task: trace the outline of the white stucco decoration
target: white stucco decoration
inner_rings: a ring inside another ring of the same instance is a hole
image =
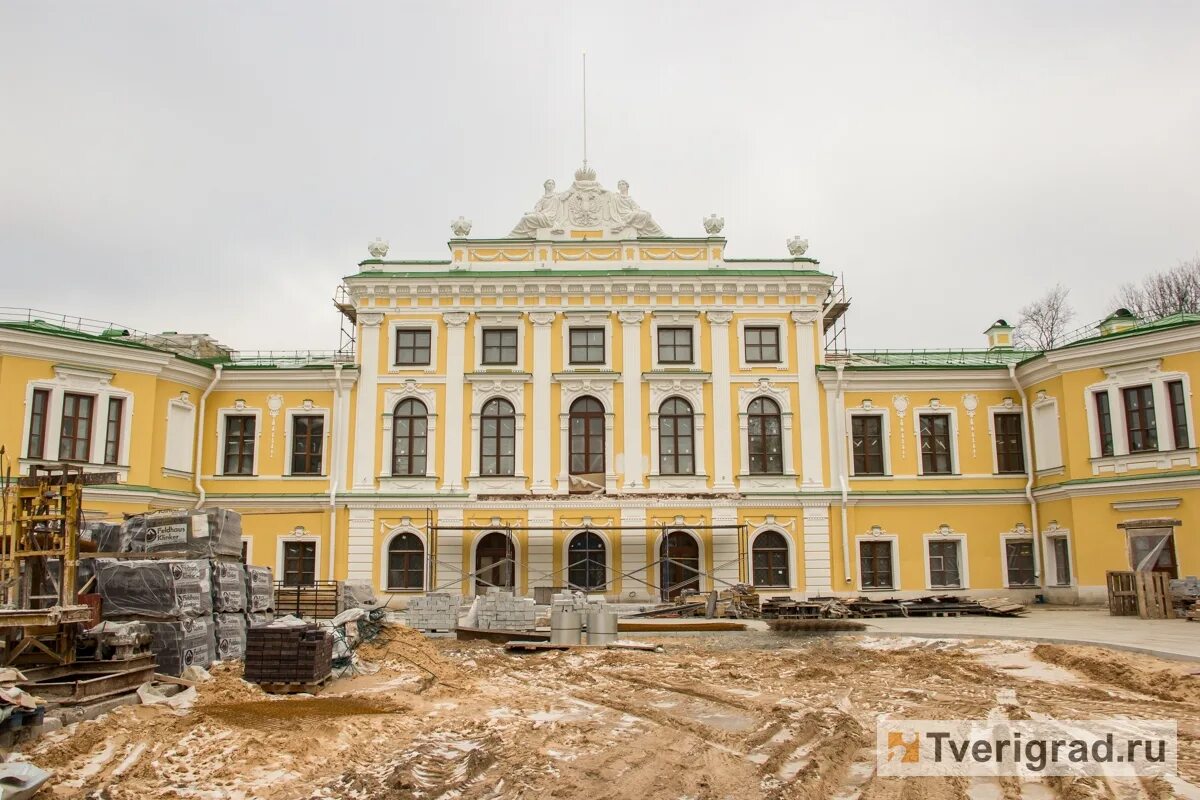
[[[975,417],[979,402],[979,397],[971,392],[963,396],[962,403],[968,417],[969,423],[972,457],[976,457],[977,448],[975,430]]]
[[[720,233],[724,226],[725,222],[724,218],[714,213],[704,218],[703,223],[706,232],[710,235],[716,235]]]
[[[794,257],[798,257],[802,256],[806,253],[809,246],[808,240],[796,235],[787,240],[787,246],[790,254]]]
[[[631,228],[633,235],[640,237],[658,237],[666,235],[648,212],[642,209],[628,194],[629,186],[625,180],[619,181],[617,193],[606,189],[596,180],[596,172],[586,165],[575,171],[575,179],[570,188],[563,192],[556,192],[556,183],[549,178],[544,184],[544,193],[532,211],[525,214],[509,234],[510,238],[542,238],[567,235],[571,229],[602,228],[606,233],[621,235]]]
[[[275,393],[267,396],[267,407],[271,421],[271,429],[269,449],[271,457],[274,457],[275,453],[277,422],[278,416],[283,406],[284,399],[282,395]]]
[[[379,259],[386,257],[389,249],[389,243],[377,237],[374,241],[368,243],[368,251],[372,258]]]
[[[893,406],[897,413],[900,438],[901,456],[904,457],[906,450],[906,438],[904,434],[905,413],[909,407],[909,400],[907,395],[894,395],[892,399]]]
[[[450,225],[452,232],[456,238],[464,238],[469,236],[472,226],[472,221],[464,218],[463,216],[460,216],[451,221]]]

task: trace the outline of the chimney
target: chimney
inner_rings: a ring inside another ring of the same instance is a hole
[[[1098,326],[1101,336],[1105,336],[1126,331],[1131,329],[1137,326],[1139,322],[1138,318],[1126,308],[1119,308],[1100,322]]]
[[[998,319],[984,332],[987,337],[989,350],[1006,349],[1013,349],[1013,326],[1009,325],[1005,319]]]

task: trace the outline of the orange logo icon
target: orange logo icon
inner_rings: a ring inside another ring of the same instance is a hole
[[[889,731],[887,741],[889,762],[898,759],[902,763],[918,763],[920,759],[919,734],[915,732],[909,733],[898,731]]]

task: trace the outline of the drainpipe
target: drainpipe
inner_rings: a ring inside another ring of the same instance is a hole
[[[197,442],[194,465],[194,484],[198,494],[198,500],[193,508],[199,509],[205,503],[206,494],[201,479],[201,468],[203,451],[205,415],[206,400],[219,380],[222,374],[222,367],[219,363],[213,366],[215,371],[214,377],[201,396],[198,406],[198,427]]]
[[[846,468],[846,438],[849,434],[845,426],[844,413],[840,410],[844,407],[843,383],[844,364],[838,364],[836,368],[837,378],[836,388],[837,408],[838,414],[835,420],[835,429],[842,430],[842,436],[837,439],[837,445],[840,449],[838,461],[839,465],[839,479],[841,494],[841,531],[844,580],[846,584],[851,584],[850,555],[848,528],[848,480]]]
[[[1027,478],[1025,488],[1025,494],[1031,510],[1032,536],[1035,565],[1038,574],[1039,584],[1044,587],[1045,583],[1042,573],[1042,558],[1040,536],[1040,529],[1037,503],[1032,491],[1034,476],[1032,444],[1030,428],[1030,410],[1028,406],[1027,395],[1017,378],[1015,373],[1016,365],[1009,362],[1008,367],[1010,378],[1020,397],[1022,406],[1022,422],[1023,434],[1029,454],[1026,465]]]
[[[342,435],[338,419],[341,412],[343,391],[342,380],[342,363],[334,363],[335,387],[333,409],[331,416],[330,457],[330,487],[329,494],[330,516],[328,552],[328,580],[335,580],[336,536],[336,500],[341,467],[338,456],[339,449],[336,444],[337,437]]]

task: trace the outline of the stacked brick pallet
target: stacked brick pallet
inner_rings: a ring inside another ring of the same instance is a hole
[[[242,658],[247,629],[271,622],[273,599],[271,572],[266,568],[246,568],[241,562],[241,521],[238,513],[224,508],[201,511],[173,511],[153,512],[132,516],[115,532],[110,526],[91,532],[100,552],[116,552],[123,557],[95,560],[95,572],[104,620],[145,622],[151,633],[159,671],[176,675],[190,665],[206,667],[215,660]]]
[[[533,598],[516,598],[511,591],[505,591],[495,588],[490,588],[487,594],[477,598],[477,626],[482,629],[523,630],[534,630],[536,617],[536,606]]]
[[[458,601],[448,593],[432,592],[423,596],[410,599],[406,612],[406,622],[409,627],[424,631],[453,631],[458,625]]]
[[[257,628],[247,631],[244,680],[260,684],[286,686],[301,689],[321,684],[331,675],[332,665],[333,639],[329,631],[310,624],[302,626],[286,626]]]

